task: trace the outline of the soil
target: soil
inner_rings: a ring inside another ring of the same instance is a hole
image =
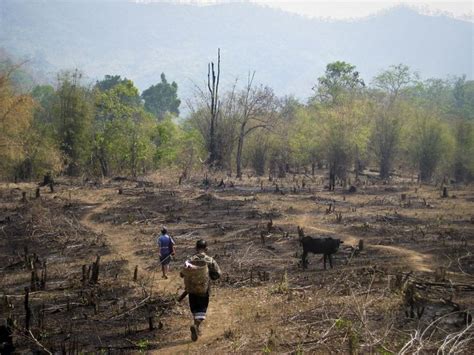
[[[0,297],[0,325],[10,318],[16,352],[25,353],[29,350],[70,353],[88,352],[133,353],[235,353],[273,352],[412,353],[418,348],[427,353],[442,350],[469,354],[474,351],[474,328],[471,321],[474,308],[474,190],[472,186],[449,185],[449,198],[441,198],[441,187],[417,184],[408,179],[397,178],[388,185],[369,176],[359,183],[355,193],[341,186],[334,192],[326,191],[322,170],[317,177],[294,174],[275,181],[256,177],[235,180],[216,174],[208,188],[197,177],[177,186],[178,177],[157,175],[141,179],[113,179],[89,183],[71,179],[58,179],[54,194],[42,188],[40,197],[35,199],[36,184],[0,184]],[[202,238],[208,242],[208,253],[216,259],[223,271],[222,277],[213,284],[208,316],[202,327],[202,334],[196,342],[191,342],[189,326],[193,323],[187,300],[177,301],[184,288],[179,271],[185,260],[193,254],[196,241]],[[305,236],[338,238],[344,242],[333,257],[334,267],[323,270],[322,255],[309,255],[309,269],[303,269],[297,227],[303,228]],[[155,237],[164,224],[176,242],[176,255],[168,279],[162,279]],[[88,270],[100,255],[98,282],[93,282]],[[25,287],[29,290],[30,332],[26,330]],[[43,285],[31,275],[41,278],[46,263],[47,276]],[[27,192],[27,201],[22,201],[22,191]],[[218,186],[222,179],[226,186]]]

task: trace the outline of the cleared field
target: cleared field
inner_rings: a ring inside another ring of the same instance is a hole
[[[198,179],[178,187],[174,178],[164,179],[158,176],[144,181],[114,180],[88,185],[70,180],[60,180],[53,193],[43,190],[39,198],[34,197],[36,186],[32,184],[3,184],[0,188],[0,265],[1,318],[12,320],[14,345],[18,351],[33,349],[54,352],[104,351],[125,352],[145,351],[169,353],[277,352],[410,353],[419,348],[428,354],[440,349],[468,354],[474,351],[472,316],[474,308],[474,189],[470,186],[450,186],[448,198],[442,198],[440,188],[399,180],[387,185],[366,176],[353,194],[341,187],[333,193],[324,189],[321,176],[294,175],[277,181],[246,177],[241,182],[215,175],[207,188]],[[214,286],[209,310],[202,337],[191,343],[189,331],[191,317],[186,300],[180,303],[176,300],[183,290],[179,269],[199,238],[208,240],[209,252],[223,268],[224,275]],[[345,241],[334,258],[334,268],[324,271],[321,255],[310,255],[308,269],[302,270],[298,226],[309,236],[331,236]],[[153,237],[165,223],[177,243],[177,253],[169,280],[161,280],[157,248]],[[25,287],[29,290],[27,312],[25,306]],[[22,200],[22,191],[26,191],[26,200]]]

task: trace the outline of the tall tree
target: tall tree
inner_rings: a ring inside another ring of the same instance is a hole
[[[361,155],[366,151],[369,133],[368,125],[368,103],[364,100],[351,100],[337,106],[325,108],[320,111],[321,141],[325,158],[329,166],[329,186],[330,190],[335,190],[336,178],[346,181],[347,171],[353,161],[359,159]]]
[[[389,106],[396,102],[400,95],[407,86],[414,82],[414,80],[418,77],[417,74],[411,73],[409,67],[403,64],[396,65],[392,65],[389,69],[384,71],[378,75],[373,79],[373,84],[375,88],[381,90],[388,102],[385,106]]]
[[[94,164],[99,166],[102,176],[108,176],[111,172],[120,173],[127,170],[132,175],[138,174],[140,166],[145,169],[151,164],[154,147],[152,140],[154,125],[149,113],[145,112],[139,100],[138,90],[132,81],[127,79],[114,80],[113,85],[100,85],[108,81],[106,76],[104,81],[97,83],[95,94],[95,109],[93,157]]]
[[[380,91],[380,95],[374,97],[376,102],[374,122],[372,136],[372,147],[379,166],[379,174],[382,179],[389,178],[394,160],[399,147],[403,116],[403,104],[401,96],[405,88],[413,82],[415,76],[410,71],[408,66],[400,64],[390,68],[376,76],[373,81],[374,87]]]
[[[322,127],[321,122],[318,118],[318,113],[314,106],[307,107],[299,107],[295,114],[295,121],[289,125],[290,136],[289,146],[295,162],[299,165],[305,166],[311,163],[311,170],[313,176],[315,173],[316,166],[323,158],[323,148],[321,142],[321,129]]]
[[[145,102],[145,109],[162,121],[167,113],[179,115],[179,107],[181,103],[177,95],[178,86],[176,82],[168,83],[164,73],[161,73],[161,82],[146,89],[142,94],[142,98]]]
[[[91,127],[93,111],[92,102],[92,98],[88,89],[81,85],[82,74],[77,70],[70,72],[64,72],[58,75],[58,87],[56,93],[57,99],[53,108],[55,125],[58,135],[59,145],[67,160],[66,165],[66,173],[69,175],[75,175],[79,173],[83,164],[88,158],[91,145]]]
[[[408,140],[408,147],[411,158],[418,171],[419,180],[423,182],[429,182],[433,177],[443,158],[450,150],[452,142],[449,130],[445,123],[441,120],[436,112],[419,107],[413,107],[413,111],[410,124],[408,128],[409,132],[406,137]]]
[[[316,85],[313,89],[316,93],[315,99],[321,103],[332,104],[337,104],[345,97],[366,86],[355,66],[343,61],[338,61],[328,64],[324,75],[318,78],[318,81]]]

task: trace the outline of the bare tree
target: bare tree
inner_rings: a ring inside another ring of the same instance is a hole
[[[219,107],[220,105],[218,93],[220,76],[220,47],[218,50],[217,69],[217,73],[216,75],[214,62],[210,62],[208,65],[208,88],[210,95],[210,116],[209,147],[209,154],[210,152],[208,163],[211,167],[214,165],[217,159],[218,153],[217,155],[216,132],[216,126],[219,113]]]
[[[249,73],[246,87],[238,97],[238,112],[237,116],[238,134],[238,140],[236,156],[236,175],[239,180],[242,176],[242,153],[246,136],[256,129],[265,128],[269,128],[273,123],[277,113],[275,96],[271,88],[261,86],[257,87],[253,86],[255,71],[251,74]]]

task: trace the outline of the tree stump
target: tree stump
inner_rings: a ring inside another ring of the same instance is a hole
[[[136,283],[138,276],[138,266],[135,266],[133,278],[133,282],[134,280]]]
[[[92,284],[96,284],[98,283],[99,271],[100,259],[100,255],[97,255],[96,261],[92,264],[91,276],[90,281]]]
[[[271,217],[270,220],[267,224],[267,230],[269,234],[272,230],[273,228],[273,222]]]
[[[447,198],[448,196],[448,191],[447,187],[443,187],[442,198]]]

